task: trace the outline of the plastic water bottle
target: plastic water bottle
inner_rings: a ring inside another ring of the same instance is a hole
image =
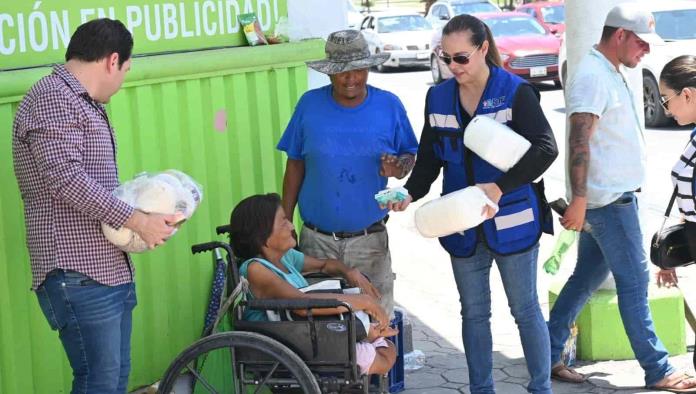
[[[559,235],[553,250],[552,256],[547,259],[543,266],[545,271],[550,274],[554,275],[557,273],[565,254],[577,239],[578,233],[577,231],[564,229]]]
[[[417,370],[421,368],[425,365],[425,356],[423,352],[419,350],[415,349],[414,350],[404,355],[404,370],[412,371]]]

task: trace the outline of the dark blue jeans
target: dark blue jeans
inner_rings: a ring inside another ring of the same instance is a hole
[[[637,201],[634,193],[625,193],[622,197],[607,206],[586,211],[586,221],[592,228],[587,232],[582,232],[580,236],[577,261],[575,270],[562,289],[551,311],[548,324],[551,344],[551,363],[556,364],[560,360],[563,346],[569,335],[569,328],[593,293],[612,271],[615,280],[619,311],[625,330],[636,358],[645,372],[645,385],[652,386],[675,369],[668,363],[668,353],[660,340],[656,335],[648,303],[648,295],[649,271],[639,222]]]
[[[497,263],[510,309],[518,328],[530,378],[528,392],[536,394],[551,394],[549,336],[540,306],[536,289],[538,245],[527,251],[507,256],[498,255],[492,252],[485,246],[479,243],[473,256],[466,258],[452,257],[453,272],[460,296],[462,323],[462,335],[469,372],[470,390],[472,394],[494,394],[493,365],[493,346],[490,322],[491,307],[490,270],[494,259]]]
[[[55,270],[48,274],[45,281],[36,291],[40,306],[52,329],[57,330],[73,371],[73,382],[71,394],[121,394],[126,393],[130,368],[130,343],[132,324],[132,311],[136,304],[135,285],[131,283],[110,287],[101,284],[80,273],[72,271]]]

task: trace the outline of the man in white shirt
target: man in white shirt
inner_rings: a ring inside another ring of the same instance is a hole
[[[638,216],[635,191],[640,188],[645,178],[645,144],[642,126],[631,92],[621,71],[621,66],[635,68],[652,44],[663,42],[654,32],[655,21],[651,13],[641,10],[633,3],[622,3],[612,9],[607,16],[601,40],[583,59],[568,86],[567,110],[570,121],[568,168],[570,204],[560,222],[565,228],[578,231],[586,229],[580,236],[576,268],[561,292],[551,312],[548,325],[550,334],[552,375],[555,379],[578,383],[584,381],[584,376],[566,367],[561,360],[561,353],[572,323],[592,294],[611,272],[616,282],[619,309],[625,329],[636,358],[645,372],[645,386],[656,389],[696,391],[696,379],[674,369],[668,361],[668,353],[656,334],[648,305],[647,292],[649,273]]]

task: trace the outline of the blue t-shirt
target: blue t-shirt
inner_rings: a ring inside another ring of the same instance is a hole
[[[278,145],[278,149],[287,153],[289,158],[305,161],[305,172],[298,198],[299,211],[303,220],[326,231],[359,231],[380,220],[388,211],[380,209],[373,195],[386,187],[387,178],[379,175],[381,154],[386,153],[397,155],[417,152],[418,143],[402,103],[394,94],[368,85],[368,93],[364,102],[357,107],[351,108],[340,106],[332,96],[332,86],[328,85],[307,92],[302,96],[290,121]]]
[[[277,268],[273,263],[261,258],[254,258],[246,260],[240,268],[240,272],[241,276],[248,279],[248,266],[253,262],[258,262],[262,264],[291,285],[296,288],[308,287],[308,283],[301,273],[304,266],[305,257],[303,253],[291,248],[281,259],[281,263],[285,266],[288,271],[287,273]],[[244,315],[244,320],[261,321],[268,320],[264,311],[252,309],[246,309]],[[246,295],[250,299],[254,299],[253,295],[251,291]]]

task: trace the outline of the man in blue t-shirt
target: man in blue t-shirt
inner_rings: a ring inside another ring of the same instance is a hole
[[[386,228],[387,209],[379,206],[373,195],[386,187],[388,177],[404,178],[412,169],[418,144],[402,104],[395,94],[367,85],[368,68],[384,63],[390,54],[370,54],[367,42],[359,31],[345,30],[329,34],[325,49],[328,59],[308,63],[309,67],[329,75],[331,84],[305,93],[298,103],[294,113],[278,145],[278,149],[286,152],[288,157],[283,187],[283,207],[290,218],[297,203],[304,223],[300,236],[300,248],[304,253],[321,258],[335,258],[365,273],[382,295],[381,304],[390,315],[393,309],[393,280]]]

